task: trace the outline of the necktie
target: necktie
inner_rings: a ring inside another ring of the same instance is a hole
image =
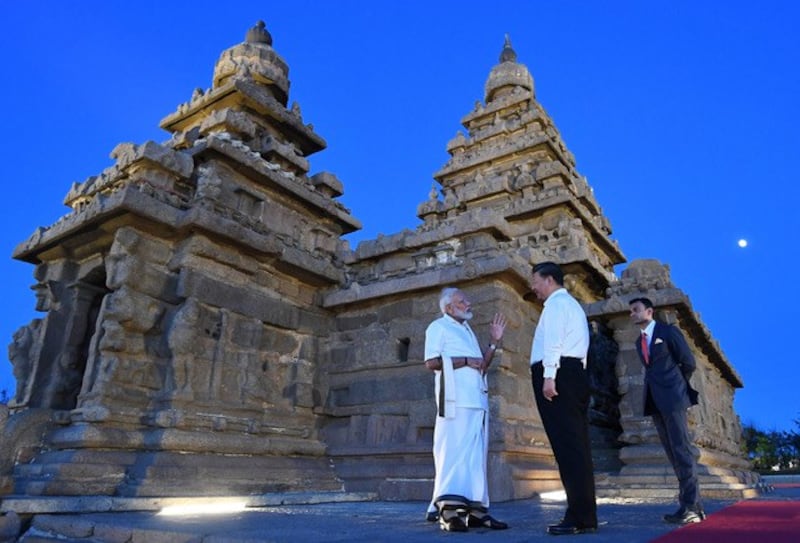
[[[648,341],[647,334],[643,332],[640,337],[642,355],[646,364],[649,364],[649,354]]]

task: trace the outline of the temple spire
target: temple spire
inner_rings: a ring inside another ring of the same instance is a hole
[[[503,48],[499,58],[499,63],[493,67],[485,86],[485,99],[487,104],[497,98],[508,95],[516,89],[534,93],[534,83],[529,71],[525,65],[518,63],[516,53],[512,47],[510,37],[506,34]]]
[[[517,56],[511,45],[509,34],[505,34],[505,39],[504,46],[499,59],[501,63],[508,62],[516,62]]]

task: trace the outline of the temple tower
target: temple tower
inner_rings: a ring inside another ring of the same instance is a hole
[[[160,125],[173,135],[166,143],[120,144],[112,153],[115,164],[97,176],[72,187],[64,201],[72,211],[50,227],[38,230],[15,250],[14,257],[36,265],[38,308],[46,315],[20,331],[15,364],[20,385],[11,406],[15,411],[46,410],[50,413],[42,449],[13,471],[14,494],[141,496],[249,494],[311,486],[324,490],[341,490],[318,435],[314,384],[323,337],[336,327],[332,314],[319,306],[321,289],[344,282],[347,243],[340,236],[361,226],[337,200],[343,186],[332,173],[309,174],[308,156],[325,148],[325,141],[303,120],[298,104],[288,107],[288,66],[272,47],[272,39],[262,22],[248,32],[246,41],[224,52],[215,65],[212,88],[196,92]]]
[[[330,366],[326,412],[334,418],[325,426],[326,441],[348,489],[379,489],[383,496],[430,498],[432,470],[430,446],[435,414],[432,401],[432,376],[423,369],[424,327],[438,316],[438,294],[444,286],[456,285],[468,292],[477,312],[473,325],[480,338],[496,310],[505,312],[511,323],[490,372],[491,432],[491,496],[497,500],[519,498],[560,487],[553,457],[533,402],[528,361],[533,331],[542,305],[528,294],[531,265],[546,260],[558,261],[565,269],[568,287],[583,301],[599,301],[615,278],[612,266],[625,260],[584,177],[576,171],[575,162],[549,116],[535,98],[533,79],[506,39],[498,64],[491,70],[485,86],[485,103],[480,102],[461,120],[467,134],[459,133],[446,145],[451,158],[434,176],[437,184],[417,210],[423,222],[417,228],[359,244],[351,268],[352,283],[325,296],[325,305],[339,312],[341,363]],[[604,469],[619,468],[615,440],[620,428],[615,404],[614,351],[600,350],[595,358],[593,383],[596,395],[593,411],[596,462]]]

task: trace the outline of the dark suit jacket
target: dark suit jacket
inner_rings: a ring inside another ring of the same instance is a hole
[[[653,415],[657,411],[661,413],[668,413],[678,409],[685,409],[698,403],[698,392],[691,387],[689,380],[696,367],[695,359],[685,339],[679,329],[675,326],[656,321],[649,349],[650,355],[649,365],[644,363],[640,341],[636,342],[637,351],[645,368],[644,415]]]

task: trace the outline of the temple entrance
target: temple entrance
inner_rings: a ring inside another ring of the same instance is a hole
[[[591,394],[589,413],[594,467],[596,471],[617,472],[620,468],[619,452],[620,444],[618,438],[622,431],[620,420],[618,381],[615,368],[619,349],[611,331],[600,322],[592,321],[590,325],[591,340],[588,355],[587,368],[589,375]]]
[[[81,390],[94,334],[97,329],[97,323],[103,298],[109,291],[105,286],[105,272],[101,269],[95,269],[82,279],[71,284],[65,289],[68,294],[66,297],[71,306],[65,325],[62,348],[54,360],[53,374],[59,377],[50,383],[48,398],[44,398],[48,408],[70,410],[76,407],[79,394]]]

